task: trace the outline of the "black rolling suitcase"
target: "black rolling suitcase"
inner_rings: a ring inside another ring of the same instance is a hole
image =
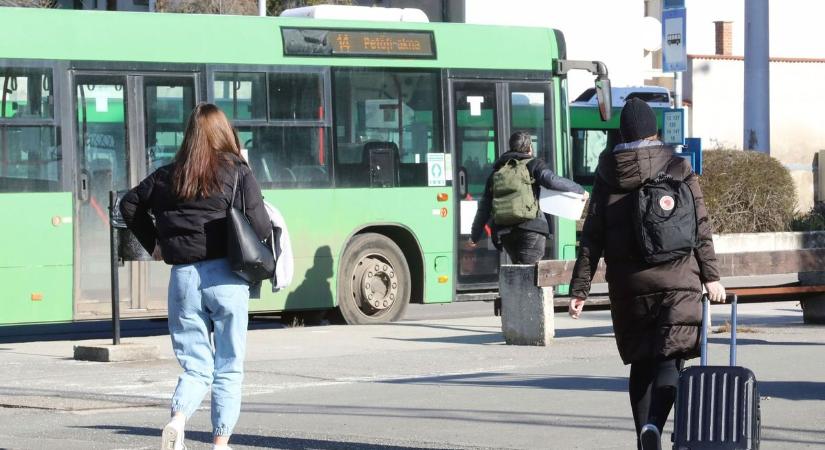
[[[706,295],[703,299],[703,325],[701,335],[701,365],[689,367],[681,372],[677,396],[673,440],[675,450],[724,449],[759,449],[761,420],[757,382],[752,371],[743,367],[736,366],[736,323],[737,297],[733,294],[731,304],[731,329],[730,366],[707,366],[707,333],[709,325],[709,301]]]

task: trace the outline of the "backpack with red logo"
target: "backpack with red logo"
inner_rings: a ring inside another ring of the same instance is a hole
[[[697,243],[697,223],[694,197],[687,183],[668,174],[659,173],[657,177],[642,185],[638,190],[635,213],[633,217],[637,240],[643,259],[650,264],[662,264],[691,254]]]

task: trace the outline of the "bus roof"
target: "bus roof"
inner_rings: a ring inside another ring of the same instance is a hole
[[[548,28],[511,27],[444,23],[423,23],[352,21],[245,16],[195,15],[163,13],[139,13],[3,7],[2,11],[3,39],[4,45],[0,46],[0,58],[186,63],[239,64],[278,64],[344,66],[461,68],[495,69],[552,70],[552,62],[559,55],[555,32]],[[436,52],[435,58],[413,60],[401,58],[306,56],[284,56],[281,30],[283,26],[296,27],[402,31],[407,30],[433,31]]]

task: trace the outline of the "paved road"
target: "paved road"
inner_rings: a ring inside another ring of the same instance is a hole
[[[408,320],[394,325],[355,327],[258,328],[250,332],[243,413],[232,443],[235,449],[277,448],[294,449],[506,448],[511,449],[553,448],[624,449],[632,447],[632,423],[625,390],[627,370],[617,358],[607,311],[590,311],[579,322],[556,314],[557,339],[549,348],[503,346],[499,319],[490,315],[491,304],[414,307]],[[110,364],[70,360],[73,341],[0,344],[0,436],[0,448],[32,448],[89,449],[158,448],[159,430],[167,416],[167,403],[179,370],[171,354],[167,336],[131,337],[127,342],[157,343],[163,351],[161,360]],[[825,443],[825,327],[801,325],[801,310],[792,302],[740,305],[741,322],[753,332],[740,334],[740,362],[756,371],[763,396],[763,449],[821,448]],[[208,448],[209,415],[207,402],[188,425],[188,448]],[[712,335],[711,361],[726,361],[725,336]],[[713,307],[716,326],[724,320],[722,307]]]

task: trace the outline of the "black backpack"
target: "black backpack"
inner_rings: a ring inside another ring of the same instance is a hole
[[[645,183],[637,190],[636,209],[633,216],[637,239],[644,260],[651,264],[660,264],[678,259],[691,254],[697,243],[697,223],[694,197],[687,183],[668,174],[660,173],[656,178]]]

